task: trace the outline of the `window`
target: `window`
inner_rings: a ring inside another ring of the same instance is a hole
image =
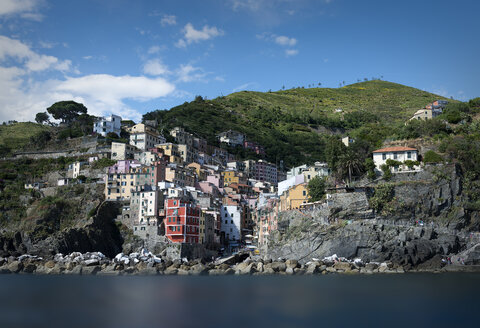
[[[411,152],[407,152],[407,158],[409,158],[410,160],[411,156]]]
[[[225,220],[225,224],[228,224],[228,220]]]
[[[386,154],[384,154],[386,153],[382,154],[382,159],[385,160],[386,160]]]
[[[306,192],[307,191],[303,190],[303,196],[306,196]]]
[[[233,224],[233,220],[231,220],[231,224]]]
[[[397,153],[394,153],[394,159],[397,159],[398,155]]]

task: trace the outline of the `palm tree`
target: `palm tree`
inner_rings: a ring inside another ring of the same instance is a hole
[[[345,153],[340,156],[338,164],[338,172],[342,178],[347,177],[350,184],[352,180],[352,175],[361,172],[363,167],[363,163],[360,157],[354,152],[348,149]]]

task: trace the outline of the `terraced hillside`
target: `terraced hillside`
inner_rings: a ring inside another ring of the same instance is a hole
[[[156,119],[165,131],[177,126],[182,126],[191,132],[206,138],[212,144],[216,143],[215,134],[230,129],[238,130],[246,134],[250,140],[258,142],[265,147],[268,160],[277,163],[281,160],[288,166],[325,159],[325,145],[331,135],[348,135],[368,141],[372,146],[379,146],[386,137],[395,139],[397,131],[402,128],[406,119],[412,116],[414,112],[432,101],[445,98],[424,91],[394,83],[383,81],[370,81],[354,84],[335,89],[329,88],[293,89],[267,93],[244,91],[211,100],[205,100],[199,97],[192,101],[165,111],[158,110],[144,115],[144,119]],[[239,154],[244,158],[252,154]]]

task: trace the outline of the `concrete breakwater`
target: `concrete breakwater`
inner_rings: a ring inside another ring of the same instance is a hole
[[[359,259],[350,260],[333,255],[322,259],[313,259],[303,264],[291,259],[266,260],[247,254],[239,254],[210,262],[200,259],[193,260],[181,259],[172,260],[166,257],[157,256],[147,251],[143,251],[129,254],[120,253],[111,260],[99,252],[80,253],[75,252],[68,255],[58,254],[52,259],[46,260],[38,256],[24,255],[17,257],[0,258],[0,273],[7,274],[31,274],[54,275],[72,274],[83,275],[208,275],[216,276],[221,275],[305,275],[348,274],[398,273],[413,272],[480,272],[480,265],[457,265],[440,262],[438,266],[433,266],[426,268],[406,269],[391,262],[370,262],[366,263]]]

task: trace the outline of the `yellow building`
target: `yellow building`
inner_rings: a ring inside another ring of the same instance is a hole
[[[107,173],[106,177],[105,194],[105,200],[129,200],[131,197],[131,193],[133,189],[135,189],[136,174],[128,173]]]
[[[205,181],[207,177],[207,173],[203,167],[202,169],[202,165],[198,163],[192,163],[187,165],[187,168],[191,168],[195,170],[197,174],[199,182],[200,181]]]
[[[307,183],[302,183],[304,184],[299,184],[290,188],[280,196],[280,210],[285,211],[299,208],[301,204],[308,202],[308,196]]]
[[[229,171],[225,171],[221,172],[222,176],[223,176],[224,184],[225,187],[228,186],[233,183],[237,183],[237,184],[241,183],[240,181],[244,182],[243,181],[243,179],[241,179],[240,174],[239,172],[231,170],[227,170]]]
[[[180,152],[177,144],[169,143],[165,143],[161,144],[155,145],[156,148],[163,149],[165,155],[169,156],[170,160],[169,158],[170,163],[183,164],[183,159]]]

